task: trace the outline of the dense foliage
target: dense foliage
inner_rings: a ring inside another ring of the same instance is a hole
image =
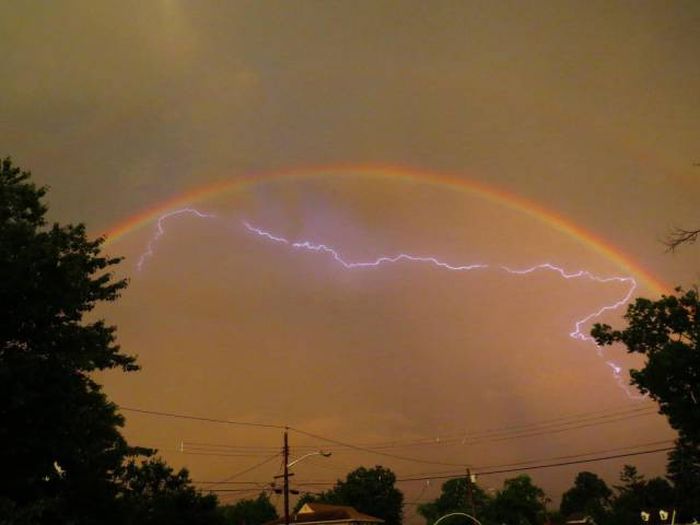
[[[667,466],[667,474],[673,485],[675,493],[675,503],[680,512],[680,518],[689,521],[693,519],[700,520],[700,447],[679,437],[675,443],[674,449],[669,454],[669,460]]]
[[[697,290],[693,289],[683,292],[679,287],[677,295],[662,296],[657,302],[640,297],[629,306],[625,316],[627,327],[623,330],[614,330],[609,325],[595,324],[592,334],[599,345],[624,344],[629,352],[643,354],[646,358],[644,367],[640,370],[631,370],[632,383],[643,393],[658,402],[661,413],[667,416],[670,424],[684,441],[700,447],[700,418],[698,412],[700,397],[700,303]]]
[[[657,477],[648,480],[632,465],[625,465],[620,474],[620,484],[611,489],[597,476],[589,472],[582,472],[577,475],[573,487],[564,493],[560,508],[561,515],[564,519],[573,515],[591,517],[597,525],[639,525],[642,510],[656,516],[661,509],[671,514],[676,502],[674,489],[666,479]]]
[[[226,525],[260,525],[278,518],[278,513],[274,506],[270,501],[269,497],[266,493],[262,492],[254,499],[242,499],[231,505],[222,506],[221,511]]]
[[[592,517],[599,525],[604,523],[606,515],[609,513],[611,500],[613,494],[611,490],[604,481],[595,474],[590,472],[579,472],[574,481],[574,486],[563,494],[560,506],[560,511],[563,516],[569,516],[575,514],[580,514]]]
[[[660,413],[666,415],[670,424],[678,433],[675,449],[669,456],[668,475],[674,485],[674,506],[679,512],[679,519],[700,518],[700,429],[700,300],[697,289],[684,291],[678,287],[676,295],[663,296],[655,301],[640,297],[628,307],[625,317],[628,326],[623,330],[614,330],[608,325],[595,324],[592,334],[599,345],[624,344],[629,352],[642,354],[646,357],[643,369],[631,371],[632,383],[642,392],[658,403]]]
[[[468,514],[472,514],[471,504],[468,500],[468,496],[467,477],[450,479],[442,484],[440,496],[433,501],[417,505],[417,510],[420,515],[424,517],[429,525],[433,523],[440,517],[452,512],[463,512]],[[483,516],[491,501],[483,489],[476,484],[472,484],[471,490],[474,507],[474,513],[478,516]]]
[[[396,477],[392,471],[381,466],[376,466],[370,469],[363,467],[357,468],[348,474],[345,480],[338,480],[334,487],[316,496],[307,495],[299,500],[297,508],[307,502],[312,501],[340,505],[349,505],[359,511],[385,520],[386,525],[400,525],[402,518],[403,494],[395,487]]]
[[[46,190],[31,183],[29,173],[16,168],[8,158],[0,161],[0,400],[0,463],[4,472],[0,480],[0,524],[70,523],[76,525],[129,523],[139,508],[161,508],[161,496],[188,497],[187,504],[212,503],[193,495],[186,473],[174,475],[160,462],[136,463],[135,458],[150,452],[129,447],[119,430],[124,420],[92,377],[93,372],[111,369],[138,370],[134,358],[122,352],[116,343],[114,327],[88,316],[98,304],[116,300],[128,284],[111,273],[121,259],[101,255],[102,239],[89,240],[83,225],[47,224]],[[160,480],[177,481],[176,485],[149,492],[135,489],[137,481],[147,479],[159,469]],[[139,519],[131,523],[166,523]]]
[[[488,509],[487,516],[491,523],[515,523],[521,525],[534,525],[544,523],[546,517],[545,494],[543,490],[532,483],[531,477],[525,475],[521,475],[514,478],[506,480],[502,490],[498,492]]]
[[[131,525],[223,525],[224,521],[217,508],[217,498],[212,495],[203,495],[192,487],[187,470],[183,469],[176,473],[160,459],[150,459],[143,462],[129,461],[118,473],[122,498],[126,516],[125,523]]]
[[[5,158],[0,167],[0,371],[0,420],[0,461],[5,472],[0,481],[1,508],[21,519],[48,521],[57,516],[72,516],[79,523],[106,523],[105,508],[114,506],[118,489],[112,475],[131,451],[118,430],[124,421],[90,376],[93,371],[117,368],[127,371],[136,370],[134,358],[122,353],[115,343],[115,329],[100,320],[86,322],[83,317],[99,303],[114,301],[127,284],[124,280],[115,280],[109,270],[120,260],[100,255],[101,240],[87,240],[84,225],[48,225],[45,218],[47,209],[42,200],[46,192],[29,181],[30,174],[21,171]],[[119,515],[113,507],[109,514]]]
[[[478,485],[472,483],[472,494],[474,502],[474,513],[467,499],[467,478],[456,478],[443,483],[441,494],[438,498],[432,501],[418,506],[418,511],[426,520],[428,524],[432,524],[439,518],[448,514],[458,512],[474,515],[483,525],[497,525],[503,523],[511,523],[523,525],[540,525],[545,522],[546,517],[545,508],[545,494],[542,489],[533,484],[529,476],[523,475],[505,480],[503,488],[492,496],[487,495]]]

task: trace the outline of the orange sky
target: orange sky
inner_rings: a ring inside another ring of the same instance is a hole
[[[217,219],[173,218],[140,273],[135,267],[157,225],[151,222],[109,244],[108,253],[126,255],[120,271],[132,281],[122,299],[99,313],[118,326],[123,350],[140,356],[141,373],[101,377],[111,398],[124,406],[251,422],[286,424],[338,440],[372,445],[397,441],[387,452],[438,463],[470,464],[485,471],[496,465],[657,443],[673,437],[663,420],[627,398],[612,378],[607,358],[631,367],[639,363],[616,348],[600,358],[591,346],[567,337],[573,321],[624,294],[624,286],[565,280],[550,272],[517,278],[500,271],[457,274],[411,263],[350,272],[322,254],[296,250],[252,236],[240,224],[244,218],[294,239],[330,244],[355,261],[401,252],[437,256],[451,262],[525,267],[545,261],[606,276],[636,274],[640,294],[656,295],[651,281],[689,286],[698,281],[698,249],[691,247],[669,255],[659,241],[673,225],[697,226],[700,67],[698,63],[700,10],[696,2],[586,2],[406,2],[192,3],[170,0],[147,3],[96,3],[77,0],[59,4],[25,2],[0,6],[6,79],[0,98],[2,150],[49,187],[50,214],[59,221],[84,221],[96,235],[200,188],[236,186],[195,203]],[[280,449],[281,431],[127,413],[126,435],[138,444],[157,445],[172,464],[189,467],[196,481],[220,480],[262,462]],[[333,168],[311,177],[264,177],[269,174],[328,166],[396,166],[502,192],[533,205],[608,245],[604,249],[505,201],[418,178],[376,176],[357,169],[350,177]],[[334,480],[360,464],[390,466],[403,479],[452,469],[336,447],[331,459],[311,458],[296,467],[298,483]],[[555,501],[580,469],[597,471],[612,484],[624,459],[529,472]],[[438,495],[439,482],[401,483],[410,503]],[[235,479],[268,483],[281,463],[277,457]],[[648,475],[663,473],[663,453],[629,459]],[[324,445],[308,436],[292,433],[292,447]],[[516,437],[515,426],[539,423],[537,435]],[[502,474],[480,480],[484,487],[500,487]],[[262,174],[253,184],[234,185],[252,174]],[[231,492],[226,500],[255,492]],[[604,320],[620,323],[614,312]]]

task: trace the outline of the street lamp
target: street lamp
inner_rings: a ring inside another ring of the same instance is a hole
[[[283,486],[284,504],[285,525],[289,525],[289,475],[289,469],[296,464],[308,457],[319,455],[325,457],[331,456],[331,452],[317,451],[308,453],[290,462],[289,456],[288,434],[285,430],[284,437],[284,472],[283,476],[284,480]]]
[[[311,452],[306,454],[287,464],[287,467],[290,468],[302,460],[308,457],[316,455],[320,455],[324,457],[328,457],[332,455],[332,453],[330,452],[325,452],[321,450],[313,452]]]

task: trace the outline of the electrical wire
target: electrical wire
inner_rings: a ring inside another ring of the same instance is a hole
[[[149,415],[182,419],[194,420],[198,421],[234,425],[284,430],[285,426],[281,425],[260,423],[246,422],[239,421],[196,416],[175,413],[141,409],[130,407],[119,406],[120,410]]]
[[[222,457],[233,457],[250,458],[254,458],[263,456],[263,454],[244,454],[230,453],[208,452],[190,451],[184,450],[186,451],[175,451],[182,454],[189,455],[209,456]]]
[[[652,414],[656,412],[655,407],[640,407],[626,410],[620,409],[579,413],[525,424],[488,429],[475,433],[451,434],[439,441],[431,438],[424,438],[416,440],[383,442],[371,444],[348,444],[306,432],[296,428],[288,427],[302,434],[336,444],[338,447],[328,447],[328,451],[340,451],[349,448],[365,451],[378,451],[392,448],[438,446],[461,443],[465,445],[524,438],[606,424]],[[134,408],[130,407],[120,407],[123,410],[150,415],[217,423],[258,427],[282,430],[288,428],[282,425],[245,422]],[[234,452],[268,452],[277,448],[270,446],[227,445],[215,443],[189,442],[197,452],[220,452],[208,449],[213,448]],[[294,447],[299,450],[314,449],[312,445],[298,445]],[[404,460],[418,459],[402,456]],[[386,457],[395,457],[394,453]]]
[[[609,418],[615,415],[600,416],[595,420],[576,425],[550,429],[522,434],[500,436],[480,441],[469,441],[470,444],[486,441],[493,442],[539,436],[547,434],[554,434],[572,430],[612,423],[632,418],[645,416],[651,414],[651,412],[636,413],[644,409],[635,409],[634,413],[629,413],[613,419],[608,419],[600,421],[601,418]],[[372,448],[347,443],[334,439],[322,436],[293,427],[289,427],[290,432],[291,430],[303,435],[352,449],[401,460],[427,464],[468,467],[468,463],[454,463],[426,460],[419,458],[404,456],[385,452]]]
[[[229,489],[224,488],[220,489],[207,489],[208,492],[213,493],[246,493],[263,492],[269,490],[265,488],[261,489]]]
[[[289,430],[305,436],[314,438],[318,440],[342,446],[351,449],[400,460],[418,463],[437,465],[467,467],[468,464],[434,461],[417,458],[398,455],[380,451],[357,445],[355,445],[309,432],[293,427],[289,427]]]
[[[652,450],[613,455],[587,459],[553,463],[549,464],[497,470],[489,470],[481,471],[474,468],[474,474],[482,476],[509,473],[573,465],[590,463],[609,460],[671,451],[675,447],[665,447]],[[425,480],[442,479],[448,479],[458,477],[464,477],[463,473],[440,476],[416,477],[408,478],[397,478],[397,482],[421,481]]]
[[[262,466],[268,463],[274,459],[279,457],[280,453],[277,453],[256,464],[241,471],[237,472],[230,476],[226,478],[214,483],[214,485],[229,482],[234,479],[238,477]]]
[[[543,458],[518,462],[495,465],[481,466],[476,468],[483,469],[487,469],[509,467],[528,465],[534,463],[539,463],[544,461],[565,460],[598,454],[606,454],[606,453],[631,450],[644,447],[673,444],[673,440],[662,440],[631,446],[608,449],[560,456],[555,457]]]
[[[486,443],[490,443],[548,435],[595,426],[608,424],[653,414],[653,412],[644,412],[642,413],[633,413],[611,419],[599,420],[603,417],[609,418],[613,415],[601,416],[594,421],[568,426],[518,434],[495,436],[489,439],[462,440],[461,445],[470,445]],[[194,455],[222,457],[259,457],[265,455],[261,452],[256,454],[252,453],[237,452],[237,446],[216,445],[222,451],[209,449],[203,444],[193,449],[177,451],[185,454]],[[336,448],[328,448],[336,452],[349,449],[361,450],[408,461],[423,462],[428,461],[417,458],[410,458],[387,453],[379,452],[390,447],[383,447],[377,448],[346,444]],[[442,441],[438,443],[422,443],[422,445],[445,446],[457,444],[455,442]],[[443,464],[451,466],[462,466],[458,464],[438,462],[428,462],[432,464]],[[301,433],[305,432],[290,427],[290,430],[295,430]],[[324,466],[319,467],[329,470],[331,468]],[[417,444],[404,446],[417,446]],[[329,441],[331,438],[323,438]],[[231,452],[224,452],[231,449]]]
[[[570,459],[605,453],[618,450],[627,450],[666,443],[672,443],[672,440],[663,440],[611,449],[592,451],[563,456],[536,459],[515,463],[481,466],[473,468],[474,473],[482,476],[486,475],[515,472],[530,470],[596,462],[674,450],[673,447],[663,447],[645,451],[633,452],[569,461],[550,463],[542,465],[526,466],[535,463],[564,459]],[[464,477],[464,472],[455,472],[439,471],[441,472],[426,473],[419,476],[405,477],[397,477],[397,482],[429,481],[440,479],[450,479]],[[326,486],[333,485],[336,481],[326,480],[299,482],[295,484],[300,487],[307,486]],[[228,481],[210,482],[200,481],[195,483],[208,484],[257,484],[261,485],[265,483],[261,481]],[[516,467],[514,468],[502,469],[501,467]]]
[[[564,431],[605,424],[612,422],[655,414],[657,410],[649,406],[625,411],[582,418],[569,421],[556,422],[552,420],[511,427],[503,427],[499,429],[488,429],[480,432],[472,433],[467,432],[457,435],[451,434],[441,439],[427,438],[420,440],[401,442],[396,441],[367,447],[375,449],[398,448],[406,448],[420,446],[442,446],[456,444],[472,444],[541,435],[545,433],[555,433]],[[572,419],[573,416],[567,416],[566,419]]]
[[[548,421],[517,426],[503,427],[512,429],[530,427],[533,431],[517,431],[475,440],[461,440],[465,444],[474,444],[482,442],[494,442],[552,434],[594,426],[612,423],[636,417],[650,415],[652,407],[642,407],[625,411],[589,417],[585,420],[562,422],[566,419],[571,419],[576,416],[565,416]],[[466,468],[470,464],[430,460],[385,452],[380,448],[353,444],[306,431],[298,428],[272,424],[255,423],[196,416],[167,412],[148,410],[129,407],[121,407],[122,410],[130,411],[143,414],[208,422],[237,425],[276,429],[286,429],[301,435],[336,445],[341,448],[354,450],[399,460],[424,464],[449,466]],[[221,454],[214,452],[199,451],[192,454],[207,455]],[[549,428],[557,421],[562,421],[559,427]],[[486,436],[488,430],[479,435]]]
[[[655,414],[656,410],[652,408],[637,408],[631,410],[589,417],[588,418],[558,423],[547,422],[543,423],[536,423],[525,425],[531,429],[503,432],[494,429],[466,435],[457,439],[444,439],[437,441],[433,439],[429,441],[423,440],[411,442],[394,442],[377,445],[352,445],[363,449],[380,450],[414,447],[437,446],[443,447],[456,444],[467,445],[494,442],[532,437],[548,434],[552,434],[607,424]],[[326,447],[330,451],[341,451],[349,447],[341,446],[339,447]],[[306,449],[314,447],[308,446],[296,446],[297,449],[302,448]],[[237,446],[230,446],[232,448],[238,450]],[[226,445],[217,445],[223,448]],[[571,415],[566,418],[571,420]]]
[[[570,426],[557,427],[539,431],[533,431],[524,433],[503,435],[474,440],[467,440],[465,444],[491,443],[546,435],[556,434],[573,430],[609,424],[645,416],[653,415],[657,412],[653,411],[651,412],[635,413],[609,419],[601,420],[602,418],[597,418],[596,420]],[[608,418],[613,416],[604,416]]]
[[[669,444],[673,442],[672,440],[662,440],[609,449],[583,452],[575,454],[553,457],[534,459],[520,462],[495,465],[489,465],[472,467],[473,472],[481,474],[486,472],[490,469],[498,469],[504,467],[515,467],[548,461],[556,461],[565,459],[585,458],[583,457],[599,454],[604,454],[615,451],[630,451],[635,449],[663,444]],[[423,473],[409,477],[397,477],[397,481],[409,481],[442,479],[448,479],[458,477],[464,477],[465,472],[443,471]],[[313,481],[301,482],[297,485],[322,486],[334,483],[329,480]],[[515,468],[510,471],[526,470],[528,468]],[[642,451],[641,454],[658,451],[655,450],[651,451]],[[641,452],[630,452],[631,455],[637,455]],[[597,458],[587,458],[596,461],[603,459]],[[658,450],[671,450],[671,447]],[[608,456],[611,458],[619,456]],[[584,459],[583,462],[588,461]]]

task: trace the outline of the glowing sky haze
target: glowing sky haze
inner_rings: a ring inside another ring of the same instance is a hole
[[[291,434],[293,457],[323,445],[334,451],[330,458],[311,458],[295,466],[298,486],[320,490],[358,465],[391,467],[401,479],[439,475],[464,464],[486,473],[547,460],[663,448],[674,435],[647,399],[630,399],[621,386],[640,359],[615,346],[598,352],[587,333],[596,321],[619,325],[625,304],[635,296],[657,297],[675,286],[697,284],[700,252],[695,246],[668,254],[661,241],[672,226],[698,227],[700,107],[700,5],[696,2],[549,1],[255,2],[42,2],[32,0],[0,4],[0,43],[6,76],[0,95],[1,154],[29,171],[38,185],[47,185],[50,220],[85,223],[93,236],[106,234],[105,252],[126,258],[117,272],[131,281],[122,298],[95,313],[118,326],[119,345],[143,366],[137,374],[102,374],[106,393],[119,405],[140,409],[294,427],[337,440],[370,446],[370,452],[322,442],[308,434]],[[126,437],[135,444],[158,447],[172,466],[187,466],[196,481],[240,480],[242,491],[222,494],[224,502],[254,495],[278,473],[281,431],[127,412]],[[555,502],[581,469],[593,470],[613,484],[623,463],[632,462],[648,477],[664,472],[663,452],[589,464],[527,471]],[[417,503],[438,496],[440,482],[401,481],[407,501]],[[508,473],[484,475],[478,483],[497,489]],[[406,507],[407,525],[419,525],[414,505]]]
[[[314,252],[327,255],[347,269],[368,269],[405,262],[431,265],[444,270],[455,272],[467,272],[490,269],[489,265],[476,263],[455,265],[432,256],[421,256],[405,253],[379,256],[372,260],[364,261],[346,261],[338,250],[327,245],[306,241],[294,241],[277,235],[252,224],[246,220],[242,224],[248,231],[264,239],[296,249]],[[623,297],[610,304],[605,304],[575,322],[574,329],[569,334],[573,339],[590,343],[595,347],[597,353],[602,357],[604,351],[585,331],[589,327],[588,323],[597,319],[605,313],[619,310],[630,302],[637,287],[637,283],[633,277],[600,277],[585,270],[569,271],[548,262],[543,262],[527,268],[511,268],[505,265],[498,265],[497,269],[513,275],[527,276],[540,271],[549,271],[557,273],[564,279],[584,279],[599,283],[624,283],[629,286]],[[139,256],[136,267],[140,273],[146,260],[154,256],[157,244],[166,232],[166,222],[176,216],[192,216],[199,219],[213,219],[214,215],[205,213],[193,208],[181,208],[166,213],[158,217],[156,230],[146,247],[145,251]],[[605,362],[611,368],[616,382],[630,399],[642,399],[641,395],[635,394],[629,386],[623,367],[612,361]]]

